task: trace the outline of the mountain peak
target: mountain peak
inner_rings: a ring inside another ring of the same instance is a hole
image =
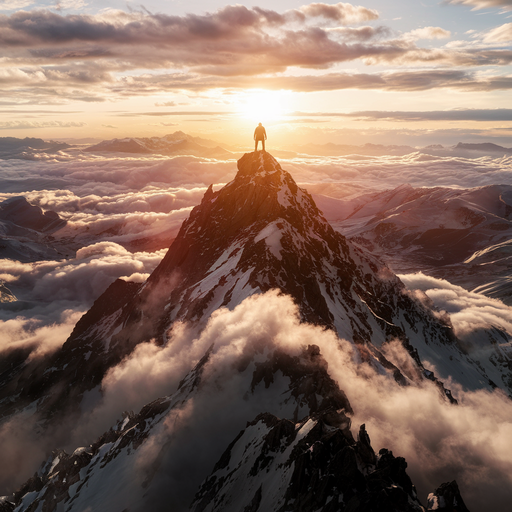
[[[284,172],[275,158],[269,153],[265,151],[254,151],[256,152],[246,153],[238,160],[238,167],[239,171],[238,175],[242,176],[245,175],[267,175],[279,171]]]

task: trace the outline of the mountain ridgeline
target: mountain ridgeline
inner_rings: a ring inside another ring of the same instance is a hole
[[[265,298],[276,301],[285,294],[297,305],[301,323],[317,326],[316,330],[349,341],[355,364],[366,364],[400,388],[431,380],[438,389],[439,399],[455,405],[456,401],[440,378],[489,380],[486,369],[475,363],[461,348],[448,320],[408,293],[401,281],[387,268],[332,229],[311,198],[268,152],[253,152],[241,157],[235,179],[216,192],[210,186],[200,205],[194,208],[161,263],[144,283],[115,281],[80,320],[62,348],[44,360],[27,362],[15,357],[2,377],[0,413],[6,420],[26,408],[36,407],[41,419],[37,428],[49,430],[65,419],[79,424],[93,407],[84,397],[101,396],[105,375],[132,356],[140,344],[152,342],[163,349],[175,343],[176,325],[187,324],[197,339],[208,341],[176,389],[146,405],[138,414],[129,413],[94,443],[71,454],[56,451],[24,487],[5,501],[18,511],[105,510],[242,511],[358,511],[383,510],[424,511],[406,470],[407,463],[384,448],[377,455],[363,424],[355,438],[351,431],[351,418],[359,405],[338,386],[314,337],[299,350],[289,351],[255,330],[243,335],[255,338],[228,363],[222,362],[229,345],[221,345],[227,331],[215,328],[216,323],[236,312],[262,310]],[[431,497],[432,508],[441,503],[467,510],[454,482],[440,487]],[[435,375],[421,363],[434,356],[463,363],[440,369],[446,375]],[[399,343],[409,355],[406,362],[392,361],[384,354],[387,343]],[[181,453],[190,450],[185,462],[179,464]]]

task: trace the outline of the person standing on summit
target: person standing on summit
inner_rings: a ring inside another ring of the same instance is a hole
[[[258,145],[258,141],[262,141],[262,150],[265,151],[265,141],[267,138],[266,131],[264,127],[263,128],[262,123],[259,123],[254,132],[255,148],[255,152],[257,151]]]

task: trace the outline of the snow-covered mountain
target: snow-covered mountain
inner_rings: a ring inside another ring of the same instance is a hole
[[[164,259],[144,284],[116,280],[83,316],[62,348],[47,358],[26,360],[21,353],[12,354],[1,376],[0,414],[7,422],[16,415],[36,412],[38,435],[60,428],[71,432],[100,404],[114,373],[150,350],[156,354],[170,351],[184,377],[169,394],[148,404],[137,414],[130,413],[89,447],[77,449],[72,455],[57,452],[18,493],[4,501],[8,510],[124,510],[187,510],[193,501],[193,510],[371,510],[376,501],[393,510],[422,510],[404,460],[382,449],[377,456],[362,425],[356,440],[350,430],[351,418],[358,407],[333,378],[326,356],[341,358],[336,371],[355,372],[363,381],[374,375],[393,390],[429,385],[448,404],[458,403],[443,383],[444,378],[473,390],[500,387],[510,394],[510,356],[497,338],[492,347],[502,358],[473,358],[455,336],[448,317],[438,314],[427,300],[413,296],[388,268],[330,227],[313,200],[269,153],[255,152],[240,158],[236,178],[216,193],[211,187],[186,220]],[[447,492],[453,498],[455,486],[440,487],[432,496],[433,510]],[[287,329],[278,329],[279,318],[291,318]],[[436,375],[426,367],[427,362],[436,367]]]
[[[323,197],[314,198],[335,228],[351,239],[385,260],[397,272],[405,272],[423,270],[434,276],[445,278],[470,290],[475,289],[510,303],[512,299],[509,285],[512,274],[512,262],[509,257],[510,243],[512,236],[512,187],[508,185],[497,185],[466,189],[439,188],[414,188],[409,185],[403,185],[395,189],[361,196],[346,201]]]
[[[180,131],[162,137],[140,138],[129,138],[106,140],[85,149],[85,151],[92,152],[103,152],[126,153],[149,154],[178,155],[185,154],[213,158],[227,158],[232,157],[232,153],[224,149],[214,142],[207,139],[197,138]]]

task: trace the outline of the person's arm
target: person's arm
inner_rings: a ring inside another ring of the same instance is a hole
[[[256,140],[257,133],[257,129],[255,129],[253,137],[253,140]]]
[[[264,130],[264,135],[265,141],[267,138],[267,136],[265,128]]]

